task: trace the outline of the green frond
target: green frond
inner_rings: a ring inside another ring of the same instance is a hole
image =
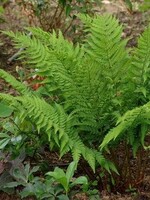
[[[85,31],[89,33],[85,44],[84,43],[85,51],[88,55],[90,59],[94,60],[100,64],[99,69],[100,70],[102,74],[106,79],[108,78],[113,83],[117,82],[126,71],[127,71],[129,63],[128,64],[129,60],[127,52],[125,48],[127,40],[122,40],[122,29],[121,24],[120,26],[117,19],[109,15],[105,15],[101,16],[97,16],[94,18],[89,19],[91,18],[88,16],[83,18],[82,16],[81,20],[85,23]]]
[[[89,164],[89,165],[92,169],[95,173],[95,162],[96,164],[95,152],[93,151],[94,150],[86,147],[85,146],[84,151],[82,154],[84,158]]]
[[[72,123],[71,118],[67,115],[65,114],[64,110],[61,105],[56,104],[52,106],[48,104],[42,99],[38,97],[34,96],[30,96],[13,97],[10,95],[4,94],[0,94],[0,98],[2,99],[9,104],[14,103],[12,104],[19,105],[19,109],[17,106],[16,108],[16,112],[18,108],[18,110],[21,122],[22,122],[26,119],[30,120],[34,125],[37,129],[39,134],[43,133],[47,134],[49,143],[51,143],[51,142],[56,145],[60,148],[60,156],[63,156],[66,152],[71,151],[72,153],[73,158],[77,163],[79,160],[81,155],[83,156],[86,161],[87,159],[87,161],[93,170],[94,172],[95,170],[95,163],[96,161],[94,151],[85,146],[82,141],[73,127],[74,124]],[[21,112],[20,114],[20,106],[22,107]]]
[[[44,46],[39,40],[34,37],[30,38],[29,36],[24,33],[14,33],[10,31],[8,32],[3,32],[12,38],[15,43],[16,48],[21,48],[25,49],[21,52],[20,57],[21,58],[27,58],[29,63],[33,65],[35,68],[35,65],[38,69],[38,64],[43,63],[47,58],[49,50],[46,46],[46,45]],[[46,68],[46,63],[44,63],[45,65]]]
[[[94,152],[96,160],[102,168],[109,172],[111,175],[111,171],[113,171],[117,174],[119,174],[117,170],[117,169],[114,164],[105,158],[102,154],[102,152],[98,151],[95,150]]]
[[[16,78],[5,71],[1,69],[0,70],[0,77],[2,78],[8,83],[21,94],[29,94],[31,92],[29,88],[24,84],[20,82],[17,80],[16,79]]]
[[[22,108],[20,104],[12,95],[0,93],[0,103],[1,101],[4,102],[6,104],[7,104],[8,107],[12,108],[13,111],[21,114],[22,110]]]
[[[24,48],[24,49],[21,54],[21,58],[26,58],[31,67],[38,69],[37,74],[44,77],[45,78],[44,83],[51,91],[51,87],[53,88],[57,88],[57,85],[64,93],[67,89],[67,94],[68,92],[69,94],[68,89],[71,89],[70,86],[74,85],[74,80],[72,80],[73,73],[77,70],[78,61],[83,60],[78,58],[80,58],[84,55],[80,48],[78,44],[74,49],[74,47],[71,42],[66,41],[63,37],[60,31],[58,37],[55,32],[52,34],[47,34],[49,35],[44,38],[44,35],[43,31],[39,29],[32,28],[31,31],[33,30],[33,34],[32,38],[24,34],[17,33],[15,34],[11,32],[6,32],[6,34],[13,38],[18,48]],[[42,37],[43,39],[47,38],[48,41],[43,43]],[[39,37],[42,31],[43,36]]]
[[[65,135],[65,144],[63,142],[63,146],[69,142],[68,141],[67,132],[68,134],[67,126],[64,124],[67,123],[67,116],[63,111],[63,110],[60,105],[54,105],[54,107],[50,105],[43,99],[34,96],[30,97],[24,96],[22,97],[17,97],[17,100],[22,103],[22,105],[25,109],[27,113],[28,116],[31,120],[36,126],[39,133],[40,133],[41,130],[45,130],[48,135],[49,140],[53,139],[56,140],[61,141],[63,138],[64,140],[63,135]],[[61,146],[61,142],[60,141],[58,145],[59,145],[62,150],[64,148]]]
[[[79,161],[81,155],[82,155],[84,159],[88,162],[89,166],[91,167],[94,172],[95,172],[95,165],[96,161],[95,154],[94,150],[91,149],[84,145],[84,144],[81,139],[78,135],[79,134],[73,133],[73,135],[70,135],[69,145],[71,149],[72,155],[74,160],[77,162]]]
[[[28,31],[32,33],[32,35],[36,38],[43,44],[49,47],[49,49],[54,50],[57,52],[60,52],[63,48],[64,52],[69,52],[74,49],[74,47],[72,43],[73,42],[70,42],[65,39],[64,38],[61,31],[59,31],[58,35],[54,30],[52,33],[48,33],[44,31],[40,28],[31,27],[26,29],[28,30]]]
[[[26,30],[39,40],[40,40],[42,44],[47,45],[49,45],[51,34],[42,30],[41,28],[37,27],[30,27],[26,28]]]
[[[0,100],[2,100],[9,104],[16,103],[16,101],[14,101],[14,97],[13,96],[8,94],[0,93]]]
[[[143,106],[135,108],[132,110],[128,111],[119,119],[117,124],[115,128],[111,129],[105,137],[100,147],[102,149],[108,145],[111,141],[116,140],[116,138],[120,136],[127,130],[134,127],[138,126],[140,124],[150,124],[150,102]],[[143,143],[143,137],[149,132],[143,131],[145,132],[141,134],[141,143]]]
[[[138,46],[133,53],[133,58],[131,70],[130,70],[133,81],[135,81],[136,84],[144,85],[147,80],[149,80],[150,75],[149,71],[150,65],[150,27],[148,27],[140,37],[138,40]]]
[[[78,44],[75,48],[72,43],[64,39],[64,38],[61,32],[57,35],[55,31],[51,34],[46,32],[39,28],[28,28],[26,29],[32,33],[32,38],[27,35],[18,33],[14,34],[13,32],[3,32],[6,34],[11,37],[14,41],[16,45],[17,48],[24,48],[24,51],[22,51],[22,56],[23,58],[23,54],[26,59],[27,58],[29,63],[32,64],[43,62],[45,61],[45,66],[49,61],[49,64],[51,60],[47,60],[50,59],[54,54],[56,58],[62,62],[64,62],[64,66],[68,67],[67,63],[70,59],[71,59],[69,63],[73,61],[76,62],[80,60],[76,58],[78,58],[83,56],[82,48],[81,47],[80,49]],[[48,53],[48,59],[47,56],[46,56]],[[65,62],[66,58],[67,62]],[[37,65],[36,68],[38,68]]]

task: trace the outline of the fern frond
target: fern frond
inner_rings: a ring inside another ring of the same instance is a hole
[[[31,92],[31,90],[24,84],[18,81],[16,78],[5,71],[1,69],[0,70],[0,77],[2,78],[8,83],[21,94],[30,94]]]
[[[45,45],[49,45],[51,34],[42,30],[42,29],[38,27],[34,28],[36,27],[30,27],[26,28],[27,31],[36,38],[41,41],[41,43]]]
[[[77,163],[79,160],[81,155],[82,155],[84,159],[88,162],[89,166],[91,167],[94,172],[95,172],[95,166],[96,160],[95,153],[94,149],[91,149],[84,145],[84,144],[78,135],[79,134],[73,133],[74,134],[69,136],[70,140],[69,143],[71,150],[73,158]]]
[[[12,38],[15,42],[16,47],[19,48],[24,48],[24,50],[22,53],[22,57],[26,57],[28,60],[30,64],[40,63],[42,61],[43,63],[44,59],[46,61],[45,66],[48,61],[46,58],[47,58],[47,52],[49,55],[49,60],[54,54],[56,58],[62,62],[64,62],[64,67],[66,64],[66,68],[70,66],[66,63],[70,60],[71,59],[69,63],[73,61],[76,62],[80,60],[81,59],[76,59],[83,56],[82,49],[80,49],[78,44],[75,48],[72,43],[64,39],[64,38],[61,32],[60,31],[58,35],[54,32],[51,34],[47,33],[43,31],[39,28],[28,28],[28,30],[32,32],[32,38],[31,38],[27,35],[18,33],[14,34],[13,32],[3,32]],[[65,63],[66,59],[67,57],[67,62],[66,61]],[[43,50],[48,50],[46,51]]]
[[[96,16],[95,18],[91,18],[91,20],[89,16],[83,18],[83,16],[82,15],[81,19],[84,23],[86,28],[85,31],[89,33],[89,34],[86,40],[85,48],[85,52],[89,55],[90,59],[97,61],[100,65],[99,71],[100,69],[101,73],[103,70],[103,75],[114,83],[114,82],[118,81],[123,74],[123,73],[127,71],[129,59],[127,52],[125,48],[127,40],[122,40],[122,28],[119,24],[117,20],[113,17],[109,15],[104,15],[102,16]]]
[[[22,109],[21,105],[20,104],[12,95],[0,93],[0,101],[2,101],[6,103],[9,107],[13,109],[14,112],[21,113]]]
[[[139,88],[140,87],[144,86],[147,80],[149,80],[150,75],[149,71],[150,67],[150,27],[148,27],[140,37],[138,40],[138,46],[133,53],[133,57],[132,66],[130,71],[132,79],[135,83],[136,85],[137,83]]]
[[[104,157],[101,152],[97,151],[95,151],[95,154],[96,160],[100,165],[102,168],[103,168],[111,174],[112,170],[113,171],[117,174],[119,174],[116,167],[115,166],[115,165]]]
[[[45,60],[46,60],[49,49],[41,43],[34,37],[30,38],[29,36],[24,33],[14,33],[10,31],[8,32],[9,31],[3,33],[7,34],[10,38],[11,37],[15,43],[15,47],[18,48],[24,48],[20,55],[20,58],[28,58],[28,62],[31,63],[35,68],[35,64],[37,64],[41,63]]]
[[[114,140],[127,130],[134,127],[139,125],[140,124],[150,124],[150,102],[143,106],[135,108],[132,110],[126,112],[119,120],[116,127],[109,131],[107,135],[105,137],[100,147],[102,149],[106,146],[113,140]],[[145,135],[142,135],[141,138],[141,143],[143,143],[143,137],[145,137]]]
[[[44,84],[49,86],[46,88],[50,88],[53,87],[57,88],[57,85],[64,93],[67,89],[67,94],[68,92],[68,88],[70,89],[71,86],[74,85],[74,80],[72,80],[72,70],[74,73],[77,69],[76,66],[81,59],[76,59],[83,56],[82,53],[80,57],[80,53],[81,47],[80,49],[78,44],[76,48],[74,48],[72,44],[64,39],[61,33],[60,33],[58,37],[57,37],[55,33],[54,33],[50,35],[50,39],[49,39],[46,44],[41,38],[36,37],[39,30],[41,34],[41,30],[38,29],[36,35],[31,38],[24,34],[17,33],[15,34],[11,32],[6,32],[6,34],[13,38],[16,43],[16,45],[19,49],[21,47],[25,48],[21,55],[22,59],[24,57],[28,59],[28,63],[29,63],[31,67],[38,69],[37,75],[44,76],[45,80],[44,79]],[[35,29],[33,29],[33,33],[36,33]],[[72,90],[74,90],[73,87]],[[44,38],[44,33],[43,36]]]
[[[84,145],[77,133],[73,133],[72,131],[72,135],[71,133],[69,139],[70,137],[69,145],[72,153],[73,159],[74,157],[74,160],[78,162],[80,158],[82,151],[83,153]]]
[[[0,100],[2,100],[9,104],[12,104],[14,101],[14,97],[12,95],[0,93]]]
[[[17,100],[22,103],[23,106],[28,114],[28,116],[37,127],[38,132],[42,131],[40,130],[44,130],[47,132],[49,140],[52,138],[55,139],[54,134],[57,138],[59,142],[60,141],[63,139],[63,135],[66,135],[65,139],[66,145],[68,141],[68,139],[67,135],[68,131],[65,124],[67,120],[67,116],[62,111],[61,106],[57,105],[53,107],[46,103],[44,100],[34,96],[30,97],[23,96],[25,97],[17,97]],[[58,145],[60,146],[61,141]]]

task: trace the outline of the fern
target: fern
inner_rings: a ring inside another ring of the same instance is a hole
[[[109,172],[114,171],[117,173],[115,166],[104,158],[101,152],[103,148],[119,137],[121,138],[123,133],[128,132],[127,136],[127,140],[136,139],[132,133],[132,139],[128,130],[132,130],[139,125],[141,126],[141,132],[140,141],[143,146],[149,123],[149,103],[143,105],[147,101],[146,97],[142,103],[143,107],[135,107],[141,104],[138,97],[132,99],[132,93],[136,92],[137,87],[145,86],[148,92],[149,68],[149,27],[141,37],[139,41],[139,45],[135,52],[129,54],[126,45],[127,41],[122,39],[122,27],[114,17],[107,15],[91,17],[81,15],[80,17],[84,24],[86,36],[84,43],[75,45],[64,39],[62,33],[47,33],[38,28],[28,28],[27,30],[33,33],[31,38],[24,34],[9,32],[4,32],[13,39],[17,48],[24,48],[20,56],[20,58],[25,60],[33,69],[39,69],[34,73],[43,77],[42,86],[47,95],[42,96],[30,89],[2,70],[0,70],[0,76],[8,82],[21,94],[16,97],[1,94],[0,98],[15,108],[15,113],[17,113],[22,122],[25,120],[32,122],[36,128],[38,134],[44,134],[47,138],[51,148],[56,147],[60,149],[60,157],[70,150],[74,160],[79,161],[81,156],[87,161],[94,171],[97,162]],[[58,102],[46,97],[57,96]],[[123,114],[115,128],[116,119]],[[96,150],[98,145],[102,142],[100,151]],[[131,110],[126,112],[129,108]]]

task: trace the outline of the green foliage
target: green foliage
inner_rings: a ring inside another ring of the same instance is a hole
[[[132,80],[136,88],[134,92],[139,94],[141,93],[143,97],[139,98],[139,104],[141,104],[145,103],[150,100],[149,97],[149,81],[150,73],[149,75],[150,59],[150,54],[149,56],[150,48],[150,37],[149,39],[150,31],[150,27],[148,27],[138,41],[138,46],[135,50],[133,56],[132,66],[131,71],[132,75],[131,73]]]
[[[144,12],[144,11],[148,11],[150,8],[150,0],[144,0],[144,1],[140,6],[140,10]]]
[[[23,136],[19,135],[15,137],[16,136],[10,137],[8,134],[4,133],[0,133],[0,139],[1,137],[0,146],[0,150],[4,150],[2,149],[6,148],[6,147],[10,142],[12,146],[13,145],[17,146],[17,143],[20,143],[22,139],[22,137]]]
[[[39,91],[28,92],[24,84],[13,81],[9,74],[7,77],[5,72],[1,69],[1,76],[10,83],[20,92],[25,94],[19,97],[11,97],[1,94],[1,100],[6,98],[9,103],[13,102],[13,106],[16,108],[15,112],[19,112],[19,118],[23,121],[29,119],[36,127],[39,134],[46,133],[51,147],[58,147],[60,150],[60,155],[63,156],[67,151],[71,150],[74,160],[78,161],[81,155],[88,161],[93,170],[95,169],[95,163],[97,162],[109,171],[115,167],[108,164],[99,151],[91,150],[92,143],[103,140],[103,131],[99,132],[100,129],[105,131],[107,120],[110,118],[109,113],[113,104],[112,99],[116,96],[116,92],[120,85],[118,84],[122,76],[128,68],[128,57],[125,48],[126,41],[121,42],[121,26],[118,25],[118,21],[108,15],[100,17],[92,18],[82,16],[87,31],[89,32],[86,43],[79,45],[78,43],[74,48],[73,44],[65,40],[60,32],[58,36],[55,32],[51,34],[46,33],[39,29],[32,28],[28,29],[33,35],[32,39],[24,34],[17,33],[15,34],[11,32],[6,33],[15,40],[17,49],[21,47],[25,48],[21,55],[21,58],[28,58],[27,63],[36,70],[36,74],[43,77],[42,86]],[[56,103],[51,100],[57,95],[58,102]],[[47,101],[41,98],[43,90]],[[95,46],[95,41],[99,41],[99,46]],[[89,132],[91,136],[91,141],[88,140]],[[100,25],[103,28],[99,29]],[[100,46],[104,47],[102,50]],[[84,145],[86,141],[87,146]],[[79,138],[82,137],[83,141]]]
[[[117,125],[114,129],[110,130],[110,132],[106,136],[102,144],[101,143],[101,148],[102,148],[108,144],[111,140],[115,140],[118,137],[123,133],[127,131],[129,134],[127,138],[129,142],[133,147],[134,153],[134,155],[138,148],[137,144],[142,144],[144,148],[148,148],[144,146],[144,139],[147,134],[148,134],[149,126],[149,102],[150,98],[149,85],[150,72],[149,74],[150,60],[150,53],[149,55],[150,49],[150,27],[145,30],[145,31],[141,36],[138,41],[138,47],[134,49],[131,66],[129,70],[129,75],[127,80],[130,81],[127,85],[125,92],[127,92],[127,96],[125,93],[125,98],[130,98],[128,97],[132,94],[131,104],[127,105],[130,110],[133,106],[137,107],[132,110],[128,111],[118,120]],[[139,130],[140,128],[140,132],[138,136],[137,138],[137,132],[135,129],[138,127]],[[136,133],[131,135],[131,130]]]
[[[11,170],[11,173],[12,177],[17,181],[7,183],[4,187],[7,188],[12,188],[16,187],[20,185],[26,187],[28,183],[32,181],[33,177],[33,173],[37,172],[39,168],[39,167],[36,166],[31,169],[30,170],[30,165],[28,164],[24,165],[26,166],[22,165],[24,167],[20,168],[22,167],[15,168]]]
[[[101,145],[101,148],[103,148],[113,140],[114,140],[127,130],[132,129],[135,127],[133,126],[138,126],[140,123],[141,127],[140,134],[138,138],[137,138],[144,148],[150,148],[150,145],[149,147],[145,147],[144,142],[145,135],[148,134],[148,126],[150,122],[149,120],[150,116],[150,103],[148,103],[143,106],[136,108],[130,111],[128,111],[118,120],[117,125],[116,127],[111,130],[110,131],[105,137]],[[134,149],[134,143],[133,143],[135,140],[134,135],[130,135],[126,138],[130,139],[130,142]],[[131,139],[130,137],[132,137],[132,141]]]
[[[9,106],[2,102],[0,104],[0,117],[9,117],[13,111]]]
[[[47,175],[54,178],[55,181],[56,179],[56,182],[60,183],[64,189],[66,193],[67,195],[69,191],[73,186],[79,185],[77,184],[86,185],[88,184],[87,178],[85,176],[81,176],[74,180],[73,181],[73,176],[77,166],[77,163],[76,162],[72,162],[68,167],[66,173],[61,169],[57,167],[55,168],[54,172],[49,172],[45,175]]]
[[[63,38],[62,32],[56,33],[48,33],[43,31],[39,28],[28,28],[27,30],[32,33],[32,38],[20,33],[6,32],[15,42],[16,48],[24,48],[20,56],[30,68],[35,69],[35,75],[41,76],[40,87],[34,91],[26,86],[4,71],[0,69],[0,76],[13,86],[19,92],[18,96],[14,96],[0,93],[0,99],[12,110],[11,117],[19,119],[17,126],[21,131],[17,132],[16,136],[24,131],[40,139],[39,146],[43,144],[48,144],[52,150],[59,150],[61,156],[68,152],[72,152],[73,160],[77,163],[81,156],[85,159],[93,170],[99,165],[110,173],[113,171],[117,174],[119,173],[113,163],[105,159],[102,153],[102,149],[111,150],[111,147],[118,144],[121,140],[132,147],[134,156],[141,147],[148,149],[145,145],[145,138],[149,130],[149,102],[150,98],[149,87],[150,47],[150,27],[148,27],[139,39],[137,48],[130,52],[126,47],[127,40],[122,40],[122,27],[115,18],[109,15],[97,16],[93,18],[87,15],[79,15],[84,25],[84,31],[86,35],[86,39],[82,43],[74,45]],[[57,173],[64,176],[61,183],[67,192],[68,186],[67,174],[58,168],[50,175],[58,179]],[[26,126],[22,126],[25,122]],[[111,180],[114,180],[112,175]]]
[[[87,185],[88,182],[86,177],[82,176],[81,176],[77,178],[73,178],[74,173],[77,166],[75,162],[70,163],[66,172],[66,173],[61,169],[57,167],[55,168],[54,172],[49,172],[47,173],[45,178],[41,178],[33,175],[38,171],[39,171],[39,167],[37,166],[32,167],[28,164],[24,165],[21,160],[16,164],[14,164],[16,160],[12,161],[13,165],[12,166],[9,170],[9,173],[4,172],[0,177],[0,189],[8,193],[15,188],[17,189],[19,185],[24,187],[21,191],[18,191],[22,199],[23,198],[30,196],[34,196],[38,199],[43,199],[48,198],[53,200],[58,199],[63,200],[61,199],[68,200],[69,200],[69,196],[71,195],[69,189],[75,186],[83,185]],[[1,181],[3,181],[3,185],[1,187]]]
[[[68,200],[68,196],[64,194],[62,193],[64,193],[63,189],[58,186],[59,185],[54,184],[54,181],[51,179],[41,179],[38,177],[34,177],[34,178],[20,193],[21,198],[24,198],[29,196],[33,196],[37,198],[38,199],[43,199],[60,200]]]
[[[14,107],[7,104],[4,104],[4,102],[1,102],[1,106],[0,110],[1,118],[0,125],[1,123],[1,130],[2,130],[0,134],[1,141],[0,142],[0,149],[4,152],[10,154],[13,159],[17,157],[23,149],[25,151],[27,156],[33,156],[37,150],[43,146],[46,138],[37,134],[37,131],[34,126],[29,120],[23,120],[22,122],[18,115],[15,115],[15,109]]]
[[[27,86],[23,84],[18,81],[11,75],[4,71],[5,70],[0,69],[0,77],[4,79],[9,83],[11,83],[15,90],[16,89],[19,93],[24,94],[31,92],[30,91],[29,87],[28,89]]]
[[[10,153],[5,153],[1,151],[0,152],[0,161],[1,167],[0,184],[0,190],[8,193],[12,193],[14,192],[14,188],[18,185],[20,185],[24,182],[25,178],[24,169],[23,171],[24,167],[23,162],[25,158],[25,153],[23,150],[18,153],[20,153],[17,157],[12,159],[11,155],[11,151]],[[15,178],[15,184],[14,181],[15,175],[14,175],[15,170],[23,172],[21,179],[16,178],[18,179],[16,180]],[[12,182],[12,186],[11,184]],[[1,135],[2,137],[2,134]],[[4,134],[3,135],[4,137]],[[16,182],[17,181],[19,182]]]

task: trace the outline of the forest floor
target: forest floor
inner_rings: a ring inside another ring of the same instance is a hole
[[[148,16],[150,12],[142,13],[136,10],[132,13],[128,12],[126,8],[120,3],[105,1],[105,5],[101,8],[97,8],[99,14],[106,12],[116,15],[119,19],[119,21],[123,24],[124,30],[123,38],[130,38],[128,45],[132,47],[136,45],[137,41],[136,38],[141,34],[145,27],[148,23]],[[144,180],[141,187],[138,192],[133,194],[129,193],[125,194],[117,194],[109,193],[105,191],[102,191],[101,196],[101,200],[150,200],[150,163],[145,170],[145,175]],[[4,21],[3,23],[0,23],[0,30],[10,30],[15,31],[17,30],[22,31],[24,27],[29,26],[29,22],[27,18],[25,18],[18,6],[17,8],[12,2],[11,4],[7,5],[5,10]],[[18,76],[16,72],[16,66],[22,67],[22,63],[18,61],[14,61],[9,64],[8,59],[17,51],[13,47],[12,42],[6,37],[0,33],[0,40],[3,44],[0,47],[0,68],[4,69],[12,74],[15,74],[15,76]],[[0,92],[6,92],[14,95],[14,90],[2,80],[0,78]],[[4,193],[0,193],[0,200],[20,200],[19,196],[13,195],[8,195]],[[85,200],[89,199],[85,194],[79,194],[73,199]],[[50,163],[54,162],[53,155],[45,155],[49,162]],[[28,200],[32,200],[34,198],[27,198]],[[56,158],[55,163],[57,164],[58,160]],[[144,159],[149,159],[150,162],[150,157]],[[63,161],[58,162],[64,162]]]

